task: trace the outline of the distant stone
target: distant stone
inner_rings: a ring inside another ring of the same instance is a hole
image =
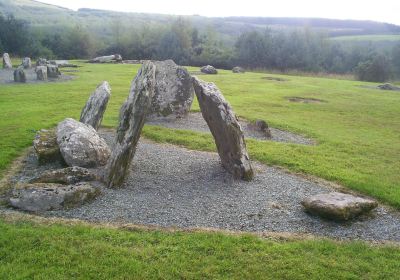
[[[302,201],[302,205],[305,207],[306,211],[312,214],[317,215],[329,219],[339,221],[347,221],[360,215],[366,213],[370,211],[378,206],[377,202],[372,200],[358,197],[352,195],[335,192],[332,193],[315,195]]]
[[[22,62],[22,66],[26,69],[28,69],[32,67],[31,59],[28,57],[24,57],[26,58],[23,58]]]
[[[3,69],[12,69],[13,67],[12,68],[12,63],[10,57],[8,53],[4,53],[3,56]]]
[[[24,67],[23,66],[19,66],[14,72],[14,82],[21,83],[26,83],[26,75],[24,69]]]
[[[68,60],[51,60],[50,59],[49,64],[58,66],[60,68],[66,67],[70,67],[75,68],[79,66],[75,64],[71,64]]]
[[[137,144],[143,127],[145,122],[146,116],[151,105],[151,102],[154,94],[156,66],[151,62],[147,62],[141,67],[131,85],[130,93],[126,101],[121,108],[120,113],[120,120],[117,132],[116,142],[111,156],[107,164],[105,171],[104,180],[109,188],[114,188],[121,187],[123,184],[128,172],[131,163],[135,153]]]
[[[114,54],[116,55],[113,55],[97,57],[89,61],[91,63],[105,63],[118,62],[122,62],[122,56],[118,54]]]
[[[81,182],[86,182],[95,181],[99,178],[96,174],[88,169],[79,167],[69,167],[67,168],[49,171],[47,171],[34,178],[30,180],[30,183],[51,183],[68,185],[75,184]]]
[[[165,61],[159,61],[154,63],[156,67],[156,79],[155,90],[149,115],[163,116],[165,117],[173,114],[179,117],[187,114],[190,110],[194,97],[194,93],[191,76],[185,67],[176,65],[173,60],[167,60]]]
[[[43,129],[38,131],[33,142],[34,148],[38,157],[39,164],[45,164],[58,161],[63,163],[64,161],[59,148],[58,144],[55,130],[47,130]]]
[[[397,87],[389,83],[384,83],[386,84],[380,85],[378,87],[379,89],[384,90],[400,90],[400,87]]]
[[[104,81],[104,82],[97,86],[97,87],[93,94],[89,98],[86,104],[81,113],[80,122],[87,124],[91,126],[96,130],[100,127],[103,117],[105,111],[107,107],[108,102],[111,95],[111,88],[108,82]]]
[[[70,166],[76,166],[89,168],[93,168],[105,165],[110,156],[111,152],[105,141],[97,134],[96,130],[92,127],[69,118],[68,118],[58,124],[57,129],[57,142],[60,148],[61,153],[66,163]]]
[[[236,179],[251,180],[254,175],[247,151],[243,132],[238,120],[232,109],[223,96],[215,84],[202,81],[195,77],[193,80],[195,92],[197,97],[202,114],[215,140],[216,146],[223,165],[226,170],[234,175]]]
[[[45,58],[38,58],[36,62],[36,67],[43,66],[47,66],[48,62]]]
[[[19,184],[13,189],[11,197],[9,200],[10,205],[21,210],[32,212],[39,212],[72,208],[80,206],[86,202],[90,201],[97,197],[100,193],[100,190],[88,184],[71,185],[49,184],[41,184]]]
[[[264,133],[267,138],[271,138],[272,136],[271,132],[267,123],[263,120],[256,120],[255,122],[255,126],[256,130],[261,132]]]
[[[49,65],[51,64],[47,65],[47,74],[49,78],[59,78],[60,75],[61,77],[61,72],[59,70],[58,66],[54,65]]]
[[[202,73],[209,74],[216,74],[218,73],[217,69],[210,65],[205,66],[201,67],[201,69],[200,69]]]
[[[242,67],[236,66],[238,67],[234,67],[232,70],[233,73],[245,73],[245,71]]]
[[[37,66],[36,69],[37,80],[44,81],[48,80],[47,79],[47,67],[45,66]]]

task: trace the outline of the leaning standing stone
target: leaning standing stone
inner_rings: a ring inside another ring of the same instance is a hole
[[[59,78],[59,77],[61,74],[57,65],[47,65],[47,74],[49,78]]]
[[[3,68],[6,69],[10,69],[14,68],[12,66],[11,60],[8,53],[4,53],[3,56]]]
[[[19,66],[14,72],[14,82],[21,83],[25,83],[26,81],[26,75],[24,69],[24,67],[23,66]]]
[[[202,114],[207,123],[214,138],[222,163],[226,170],[234,175],[234,177],[246,180],[251,180],[254,176],[253,172],[247,151],[243,132],[237,118],[229,104],[225,100],[222,94],[216,86],[212,83],[207,83],[196,78],[193,79],[195,92],[197,97]]]
[[[105,111],[107,107],[108,102],[111,95],[111,90],[110,86],[108,82],[105,81],[97,87],[95,91],[90,97],[87,102],[81,113],[80,122],[87,124],[91,126],[96,130],[100,127],[103,117]]]
[[[116,143],[111,156],[107,164],[104,180],[108,186],[112,188],[121,187],[127,175],[130,164],[133,158],[140,135],[145,122],[146,115],[149,109],[154,92],[155,80],[155,65],[151,62],[144,63],[131,85],[130,93],[127,100],[121,108],[120,115],[120,122],[117,132]]]
[[[98,178],[95,172],[93,172],[88,169],[80,167],[71,167],[60,169],[55,170],[47,171],[37,176],[29,181],[31,183],[51,183],[68,185],[75,184],[81,182],[85,182],[96,181]]]
[[[47,79],[47,67],[45,66],[39,66],[35,68],[37,69],[36,70],[37,80],[44,81],[48,80]]]
[[[76,166],[89,168],[93,168],[103,166],[106,164],[111,152],[104,139],[102,139],[92,127],[69,118],[68,118],[61,122],[57,125],[57,142],[65,162],[70,166]]]
[[[167,116],[173,114],[177,116],[183,116],[189,112],[194,98],[194,93],[191,76],[185,67],[176,65],[173,60],[155,62],[156,68],[156,75],[155,73],[156,81],[155,90],[149,114],[159,116]]]
[[[23,58],[22,62],[22,66],[26,69],[31,68],[32,66],[31,59],[28,57],[24,57],[26,58]]]

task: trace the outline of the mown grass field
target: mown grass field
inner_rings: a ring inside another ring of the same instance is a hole
[[[236,237],[209,233],[168,233],[160,231],[142,231],[134,232],[65,225],[51,226],[21,222],[13,223],[1,221],[0,226],[0,278],[58,278],[141,278],[226,278],[322,278],[390,278],[397,278],[399,271],[398,262],[400,251],[399,247],[376,247],[360,243],[335,243],[331,241],[302,241],[280,242],[245,236]],[[218,85],[239,116],[249,120],[264,119],[272,126],[296,132],[314,138],[319,144],[315,146],[307,146],[260,141],[248,141],[249,152],[252,158],[265,163],[282,166],[294,171],[318,176],[375,197],[400,209],[400,96],[399,92],[380,91],[367,87],[377,85],[361,82],[319,78],[271,75],[263,73],[232,74],[228,71],[221,71],[220,75],[200,77]],[[128,94],[130,83],[139,66],[135,65],[83,65],[72,82],[22,85],[0,85],[0,172],[4,172],[10,164],[26,147],[30,146],[36,130],[53,127],[65,117],[78,118],[81,110],[88,97],[99,82],[106,80],[110,82],[113,91],[103,124],[113,128],[117,123],[119,109]],[[157,141],[178,144],[192,149],[215,150],[212,138],[207,134],[185,131],[170,130],[147,126],[144,131],[145,136]],[[287,97],[319,98],[325,102],[308,104],[288,102]],[[283,82],[267,80],[266,75],[288,79]],[[195,102],[194,111],[199,108]]]

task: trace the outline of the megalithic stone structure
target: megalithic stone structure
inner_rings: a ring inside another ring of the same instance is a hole
[[[247,150],[242,129],[235,114],[229,104],[227,103],[222,94],[215,84],[202,81],[195,77],[193,79],[193,83],[195,91],[203,117],[204,117],[214,138],[222,164],[227,171],[233,174],[236,179],[251,180],[254,176]]]
[[[145,62],[137,74],[131,85],[130,93],[126,101],[121,108],[120,113],[120,120],[115,145],[110,158],[107,164],[104,175],[104,180],[107,186],[111,188],[117,188],[122,186],[127,175],[130,165],[135,153],[137,144],[143,127],[145,122],[146,116],[151,105],[155,87],[155,74],[156,66],[151,62]]]
[[[86,104],[81,113],[80,122],[87,124],[91,126],[96,130],[100,127],[103,117],[105,111],[109,100],[111,95],[111,88],[108,82],[104,81],[99,85],[97,87],[93,94],[89,98]]]

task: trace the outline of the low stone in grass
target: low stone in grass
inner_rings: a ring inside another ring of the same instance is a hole
[[[87,182],[99,180],[97,174],[88,169],[80,167],[69,167],[67,168],[59,169],[55,170],[47,171],[34,178],[30,180],[30,183],[48,183],[63,184],[67,185],[74,184],[81,182]]]
[[[12,68],[12,63],[10,57],[8,53],[4,53],[3,56],[3,69],[12,69],[13,67]]]
[[[26,83],[26,75],[24,69],[24,67],[23,66],[19,66],[14,72],[14,82],[19,83]]]
[[[213,83],[209,83],[202,81],[197,78],[193,78],[194,88],[202,114],[214,138],[222,164],[226,170],[234,175],[234,177],[238,179],[251,180],[254,175],[245,143],[243,131],[235,114],[229,104],[228,104],[219,90]]]
[[[95,58],[90,60],[89,62],[92,63],[107,63],[118,62],[122,62],[122,56],[119,54],[114,54],[116,55],[112,55],[97,57]]]
[[[58,144],[55,130],[47,130],[43,129],[38,131],[33,142],[34,148],[38,157],[39,164],[41,165],[57,161],[64,162],[63,158],[60,151]]]
[[[59,69],[57,65],[49,65],[51,64],[47,65],[47,72],[48,78],[59,78],[60,75],[61,77],[61,71],[60,73]]]
[[[108,102],[111,95],[111,88],[108,82],[105,81],[100,84],[89,98],[86,104],[81,113],[80,122],[87,124],[91,126],[96,130],[100,127],[103,117],[105,111],[107,107]]]
[[[256,130],[260,131],[260,132],[264,133],[267,138],[271,138],[272,136],[271,131],[267,123],[263,120],[256,120],[255,122],[255,126]]]
[[[337,221],[347,221],[356,217],[362,214],[370,211],[378,206],[377,202],[372,200],[354,196],[352,195],[335,192],[331,193],[317,195],[304,199],[301,204],[305,207],[306,211],[312,214],[317,215],[329,219]]]
[[[234,73],[245,73],[245,70],[241,67],[237,66],[233,68],[232,71]]]
[[[201,67],[201,69],[200,69],[202,73],[207,74],[217,74],[218,72],[216,68],[210,65],[206,65],[206,66]]]
[[[42,81],[46,81],[47,79],[47,67],[45,66],[37,66],[36,69],[37,80]]]
[[[46,184],[26,184],[18,183],[12,191],[12,193],[9,202],[11,206],[25,211],[34,212],[39,212],[72,208],[80,206],[86,202],[90,201],[97,197],[100,193],[99,189],[87,183],[74,185]]]
[[[26,69],[28,69],[32,67],[32,63],[30,58],[28,57],[26,57],[22,59],[22,63],[21,65]]]

